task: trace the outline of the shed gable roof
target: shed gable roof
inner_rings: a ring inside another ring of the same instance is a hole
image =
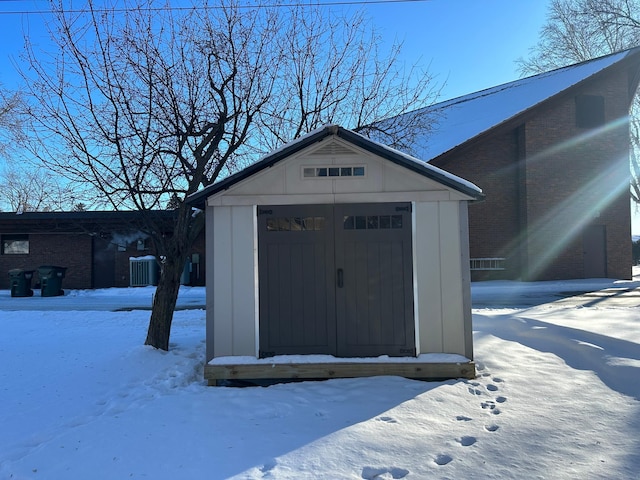
[[[484,197],[480,188],[463,179],[408,155],[386,146],[373,141],[359,134],[335,125],[327,125],[309,133],[287,144],[241,171],[189,196],[187,200],[190,204],[203,209],[207,198],[229,188],[242,181],[321,141],[333,136],[345,142],[425,177],[466,195],[478,201]],[[346,148],[337,143],[329,143],[325,149]]]
[[[435,104],[403,115],[414,115],[418,112],[432,114],[434,121],[432,128],[424,135],[417,138],[412,149],[415,154],[426,161],[434,159],[534,108],[542,103],[623,62],[640,62],[640,46],[630,49],[511,82]]]

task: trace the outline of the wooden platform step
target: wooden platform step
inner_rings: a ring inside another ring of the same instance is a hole
[[[223,381],[234,380],[265,380],[320,379],[366,377],[371,376],[400,376],[413,379],[430,380],[438,380],[456,378],[474,379],[476,375],[475,363],[471,361],[463,363],[377,362],[296,363],[267,363],[263,361],[259,363],[241,363],[209,364],[205,365],[204,376],[210,386],[220,385]]]

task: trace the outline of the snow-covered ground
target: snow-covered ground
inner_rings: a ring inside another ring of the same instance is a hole
[[[143,346],[149,312],[144,310],[153,292],[146,288],[71,292],[60,298],[11,299],[7,291],[0,291],[0,479],[221,479],[225,478],[320,479],[637,479],[640,471],[640,306],[639,282],[588,281],[535,283],[491,282],[474,284],[474,333],[478,378],[470,381],[423,382],[394,377],[382,377],[282,384],[250,388],[206,387],[202,377],[204,353],[204,311],[192,308],[204,303],[203,289],[182,289],[181,305],[190,309],[176,311],[170,353]],[[571,298],[571,292],[607,291]]]

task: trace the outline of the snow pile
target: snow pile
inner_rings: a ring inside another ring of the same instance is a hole
[[[176,312],[170,353],[143,347],[149,311],[82,311],[89,299],[101,303],[107,292],[81,292],[65,295],[65,311],[10,311],[5,308],[13,300],[0,294],[0,479],[108,479],[129,478],[178,479],[182,478],[295,479],[553,478],[636,478],[640,467],[640,335],[636,283],[600,281],[540,283],[490,282],[474,285],[474,332],[478,379],[423,382],[394,377],[346,379],[245,388],[206,387],[203,379],[205,311],[189,309]],[[571,299],[568,292],[585,292],[588,286],[626,292],[612,297]],[[122,289],[111,307],[133,304],[141,289]],[[508,307],[494,302],[496,298],[509,298]]]

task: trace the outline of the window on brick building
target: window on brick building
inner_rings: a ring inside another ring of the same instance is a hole
[[[28,235],[2,235],[0,240],[1,246],[1,254],[6,255],[29,254],[29,240]]]
[[[580,95],[576,97],[576,126],[580,128],[592,128],[604,125],[605,121],[604,104],[604,97],[592,95]]]

